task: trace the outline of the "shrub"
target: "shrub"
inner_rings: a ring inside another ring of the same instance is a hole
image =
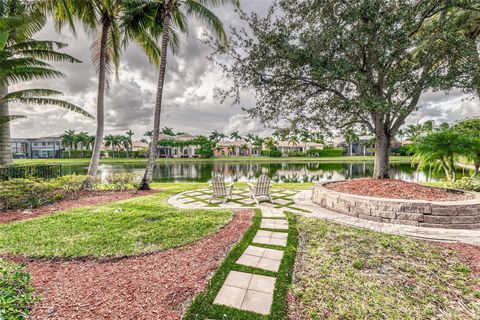
[[[30,276],[28,273],[21,271],[22,266],[1,260],[0,261],[0,319],[23,319],[27,317],[34,301],[34,289],[30,283]]]
[[[309,156],[319,157],[322,151],[322,149],[313,148],[308,150],[307,151],[306,153],[308,157]]]
[[[288,157],[304,157],[305,155],[305,153],[301,152],[289,152],[288,155]]]
[[[62,177],[55,180],[56,185],[57,183],[58,188],[63,189],[64,196],[69,197],[73,199],[78,199],[79,192],[83,190],[92,191],[96,190],[99,183],[99,177],[89,177],[82,175],[68,175]],[[88,179],[88,183],[86,183],[87,177]]]
[[[275,149],[273,150],[262,150],[261,152],[261,156],[270,157],[282,157],[283,155],[281,151]]]
[[[13,179],[6,181],[0,182],[0,210],[34,208],[47,204],[55,202],[63,198],[63,195],[56,182],[51,181],[28,179]]]
[[[320,150],[319,155],[321,157],[339,157],[343,156],[344,152],[343,148],[327,148]]]
[[[51,179],[59,177],[62,175],[62,169],[61,165],[30,165],[28,166],[6,166],[0,167],[0,181],[4,180],[15,179],[25,179],[34,178]]]
[[[129,189],[133,189],[137,188],[140,181],[140,177],[137,174],[133,173],[114,173],[107,177],[106,182],[107,180],[107,187],[115,191],[121,191]]]
[[[462,178],[453,182],[448,183],[447,186],[452,188],[465,190],[470,191],[480,192],[480,178],[476,177],[462,177]]]

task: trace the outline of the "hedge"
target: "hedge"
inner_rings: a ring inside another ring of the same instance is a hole
[[[53,179],[62,176],[62,165],[30,165],[28,166],[12,166],[0,167],[0,181],[3,181],[13,179],[26,179],[30,178]]]

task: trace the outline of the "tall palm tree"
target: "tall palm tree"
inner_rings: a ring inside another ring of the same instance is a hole
[[[348,155],[352,156],[353,154],[353,143],[357,141],[358,141],[359,138],[357,134],[352,128],[347,128],[349,129],[346,129],[343,135],[346,143],[348,144]]]
[[[10,124],[11,120],[26,117],[22,115],[10,115],[9,104],[14,103],[20,103],[24,105],[52,105],[57,106],[92,117],[88,112],[76,105],[51,97],[62,93],[55,90],[35,88],[11,91],[11,86],[21,84],[28,81],[39,79],[59,78],[65,75],[54,69],[47,61],[56,61],[76,63],[80,61],[69,55],[56,50],[66,47],[66,44],[54,41],[43,41],[32,39],[32,36],[43,28],[46,22],[45,16],[39,12],[28,8],[24,1],[16,0],[0,0],[0,165],[10,165],[12,161],[10,134]]]
[[[61,137],[61,143],[64,148],[68,148],[68,149],[69,159],[70,157],[70,150],[72,150],[75,137],[75,130],[66,130]]]
[[[149,183],[151,182],[156,158],[162,106],[163,92],[169,43],[173,43],[173,50],[178,45],[176,33],[174,31],[175,26],[182,32],[188,32],[187,17],[192,16],[207,24],[210,28],[218,37],[226,42],[226,35],[221,21],[207,6],[216,6],[231,3],[238,5],[239,0],[189,0],[185,1],[177,0],[152,0],[143,2],[144,9],[150,14],[146,15],[153,18],[151,26],[152,33],[161,34],[161,58],[157,88],[156,102],[154,114],[153,134],[147,167],[139,189],[150,189]]]
[[[42,9],[51,12],[59,31],[66,23],[75,32],[75,19],[79,20],[82,24],[94,34],[94,38],[90,47],[93,64],[98,74],[97,105],[97,121],[96,138],[88,171],[88,175],[93,176],[97,174],[104,133],[104,99],[109,75],[112,65],[118,78],[118,70],[121,54],[130,41],[134,41],[145,52],[152,63],[158,64],[160,60],[160,50],[157,45],[155,38],[148,33],[145,27],[149,18],[142,12],[138,10],[143,1],[137,0],[124,1],[120,0],[39,0],[39,5]]]
[[[128,151],[133,151],[133,141],[132,139],[134,135],[134,132],[131,130],[130,130],[126,132],[126,142],[128,145],[126,147],[127,153],[127,157],[128,155]]]
[[[214,132],[213,130],[209,136],[209,139],[214,142],[217,143],[220,141],[220,132],[217,131],[219,130],[214,130]]]
[[[237,141],[237,140],[241,140],[242,138],[238,131],[233,131],[230,135],[230,139]]]

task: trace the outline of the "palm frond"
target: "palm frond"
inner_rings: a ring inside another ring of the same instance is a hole
[[[67,44],[61,42],[55,41],[39,40],[29,39],[23,42],[15,43],[7,47],[7,51],[8,50],[15,53],[20,52],[26,50],[50,50],[61,49],[67,46]]]
[[[223,26],[223,24],[219,18],[211,11],[203,5],[197,0],[187,0],[186,2],[187,10],[187,14],[194,16],[201,21],[207,24],[209,27],[216,35],[219,39],[225,42],[227,41],[226,35]],[[205,1],[209,3],[215,2],[216,3],[220,1],[215,1],[209,0],[211,1]],[[223,3],[222,1],[219,2]]]
[[[10,115],[8,116],[0,116],[0,125],[2,125],[6,123],[8,123],[15,120],[23,118],[26,118],[26,116],[18,115]]]
[[[133,34],[132,37],[137,45],[142,48],[145,53],[149,59],[151,63],[156,65],[160,65],[161,54],[161,50],[158,45],[156,39],[151,35],[145,32],[138,32],[140,33]]]
[[[108,56],[110,59],[114,68],[116,77],[118,80],[118,71],[120,62],[121,48],[121,33],[119,29],[118,23],[114,20],[110,26],[107,41],[107,48]]]
[[[11,102],[21,98],[27,98],[39,96],[45,96],[60,95],[63,93],[62,92],[55,90],[39,88],[34,88],[36,89],[29,89],[21,90],[10,92],[4,96],[0,98],[0,103]]]
[[[37,97],[24,97],[18,98],[12,101],[27,104],[42,106],[48,105],[53,106],[58,106],[63,108],[83,115],[89,118],[94,119],[94,117],[87,111],[79,106],[62,100],[49,98]]]
[[[65,76],[62,72],[52,69],[48,68],[36,67],[22,67],[8,70],[3,74],[0,73],[0,85],[9,85],[16,84],[23,81],[29,81],[35,79],[46,79],[63,77]]]
[[[51,61],[65,62],[76,63],[80,63],[81,61],[68,54],[55,51],[51,50],[22,50],[24,51],[19,51],[17,54],[29,57]]]

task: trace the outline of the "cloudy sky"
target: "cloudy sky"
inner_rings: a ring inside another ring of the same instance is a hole
[[[168,61],[163,113],[161,126],[171,127],[175,130],[197,134],[207,134],[216,129],[228,133],[237,129],[243,134],[250,132],[264,135],[270,132],[256,121],[246,117],[240,108],[250,106],[255,103],[250,94],[246,94],[240,105],[233,106],[228,102],[222,104],[214,98],[214,89],[226,84],[221,71],[214,63],[206,60],[212,50],[201,42],[204,31],[199,23],[191,21],[189,35],[182,38],[181,51],[174,57],[170,55]],[[132,129],[137,140],[152,127],[157,73],[140,50],[132,45],[123,55],[118,81],[111,79],[105,102],[106,108],[106,133],[120,134]],[[66,74],[66,78],[37,82],[32,85],[55,89],[65,92],[63,98],[82,106],[93,114],[95,113],[97,80],[96,74],[90,60],[89,48],[92,38],[78,27],[78,33],[76,38],[66,29],[59,35],[50,24],[35,38],[61,41],[69,44],[65,51],[84,62],[79,64],[57,64],[58,68]],[[91,132],[95,132],[95,121],[54,107],[28,107],[12,106],[12,114],[21,114],[28,115],[28,119],[15,121],[12,125],[12,137],[34,137],[59,134],[69,129]],[[412,123],[433,119],[440,122],[451,121],[480,114],[479,100],[470,99],[458,92],[453,92],[448,95],[441,93],[425,93],[420,100],[421,110],[407,120]],[[223,7],[215,10],[227,29],[231,26],[240,26],[240,21],[231,7]],[[270,4],[271,0],[241,0],[242,8],[246,11],[253,11],[262,15]]]

